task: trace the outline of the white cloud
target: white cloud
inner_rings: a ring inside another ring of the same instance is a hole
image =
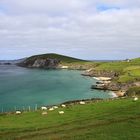
[[[100,2],[96,0],[94,2],[91,0],[51,0],[53,1],[45,0],[26,0],[22,1],[16,0],[0,0],[0,4],[3,7],[0,14],[0,59],[18,58],[34,54],[41,53],[53,52],[60,53],[77,57],[81,57],[87,59],[119,59],[129,57],[138,57],[140,50],[140,7],[140,2],[136,0],[131,1],[129,0],[101,0]],[[101,5],[108,5],[114,7],[118,7],[121,9],[108,9],[101,11],[96,10],[96,6],[100,4]]]

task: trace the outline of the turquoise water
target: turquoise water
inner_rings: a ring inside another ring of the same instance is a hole
[[[0,66],[0,112],[11,111],[15,109],[21,109],[28,108],[29,105],[33,109],[37,103],[38,107],[44,105],[49,105],[58,104],[66,101],[73,100],[81,99],[94,98],[108,98],[112,96],[109,92],[100,91],[96,90],[91,90],[90,88],[92,84],[96,82],[93,78],[92,78],[81,76],[82,71],[62,70],[50,70],[32,69],[28,69],[15,66]]]

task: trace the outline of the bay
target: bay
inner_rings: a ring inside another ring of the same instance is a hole
[[[38,107],[42,106],[47,105],[59,104],[66,101],[82,99],[97,98],[108,98],[112,97],[112,93],[105,91],[107,92],[96,90],[92,90],[90,89],[91,85],[95,83],[96,81],[95,79],[88,77],[81,76],[82,71],[70,70],[50,70],[34,69],[30,69],[14,66],[16,65],[1,65],[0,68],[0,112],[13,111],[19,109],[19,110],[26,109],[30,106],[32,110],[37,104]]]

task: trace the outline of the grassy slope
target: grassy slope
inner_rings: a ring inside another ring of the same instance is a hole
[[[96,67],[97,70],[101,70],[112,71],[119,72],[120,74],[120,76],[115,80],[118,82],[124,83],[138,81],[140,80],[140,58],[135,58],[137,59],[134,59],[130,62],[121,61],[115,62],[105,62],[98,64],[100,65]]]
[[[12,115],[0,116],[0,139],[3,140],[7,139],[34,140],[52,140],[56,139],[58,140],[62,139],[81,140],[86,140],[90,139],[95,140],[133,140],[131,139],[140,140],[140,100],[135,102],[130,98],[128,99],[121,99],[109,101],[101,101],[96,103],[92,103],[85,105],[77,105],[65,108],[66,109],[59,109],[52,112],[49,112],[48,116],[42,116],[40,111],[36,112],[24,113],[18,116]],[[58,110],[64,110],[66,114],[62,115],[58,114]]]
[[[130,62],[123,61],[111,62],[106,62],[100,63],[100,64],[97,68],[97,69],[102,70],[102,69],[110,71],[123,72],[128,69],[129,70],[139,69],[140,67],[140,58],[138,59],[134,59]]]

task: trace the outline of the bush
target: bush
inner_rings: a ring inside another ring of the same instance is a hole
[[[127,96],[131,96],[140,95],[140,87],[132,87],[128,89],[126,93]]]

